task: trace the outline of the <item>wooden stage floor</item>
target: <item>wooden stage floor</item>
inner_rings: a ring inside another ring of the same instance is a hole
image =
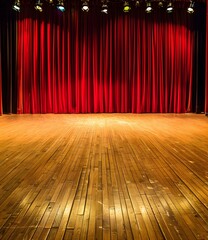
[[[0,239],[36,239],[40,240],[49,239],[86,239],[90,240],[97,239],[135,239],[177,239],[208,239],[208,118],[203,115],[189,114],[96,114],[62,115],[48,114],[50,115],[4,115],[0,117]]]

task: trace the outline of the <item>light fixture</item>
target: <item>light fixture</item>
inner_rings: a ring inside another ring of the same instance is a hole
[[[103,2],[101,12],[107,14],[108,14],[108,6],[105,2],[104,4]]]
[[[123,11],[127,13],[128,12],[132,9],[131,8],[129,4],[129,2],[125,1],[123,7]]]
[[[146,9],[144,10],[148,13],[151,13],[152,11],[152,7],[150,2],[147,2],[146,5]]]
[[[85,2],[84,1],[82,5],[82,9],[84,12],[88,12],[89,10],[89,6],[87,1],[86,1]]]
[[[57,10],[58,9],[62,12],[64,12],[65,11],[64,2],[63,0],[58,0],[57,6]]]
[[[172,2],[169,2],[167,6],[166,12],[167,11],[169,13],[173,12],[173,7]]]
[[[164,6],[163,1],[159,1],[158,3],[158,7],[161,8],[165,7]]]
[[[35,9],[38,11],[42,12],[43,11],[42,7],[42,3],[41,0],[37,0],[35,5]]]
[[[141,6],[140,5],[140,1],[138,0],[136,0],[135,5],[137,7]]]
[[[189,7],[187,8],[187,12],[191,14],[194,13],[194,2],[191,1]]]
[[[14,10],[20,12],[20,0],[15,0],[13,7]]]

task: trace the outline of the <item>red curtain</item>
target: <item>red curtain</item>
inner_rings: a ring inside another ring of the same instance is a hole
[[[205,114],[208,115],[208,4],[206,1],[206,61],[205,65],[206,63],[205,68]]]
[[[139,113],[144,112],[161,113],[172,112],[179,113],[192,111],[192,62],[193,56],[194,34],[191,30],[190,17],[185,17],[183,12],[170,17],[166,14],[162,15],[155,14],[150,16],[144,13],[127,15],[114,13],[108,16],[90,13],[86,15],[75,10],[68,14],[54,16],[50,18],[26,17],[20,18],[17,23],[17,34],[18,78],[17,113],[73,113],[116,112],[128,112]]]

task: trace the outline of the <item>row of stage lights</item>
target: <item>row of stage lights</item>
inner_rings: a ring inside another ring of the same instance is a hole
[[[58,9],[62,12],[64,12],[65,11],[64,0],[58,0],[57,4],[56,5],[57,9]],[[43,6],[42,8],[43,2],[41,0],[37,0],[34,7],[37,11],[42,12],[43,10]],[[21,4],[20,0],[15,0],[14,4],[13,5],[13,9],[18,12],[20,12],[21,8]],[[49,0],[49,3],[52,4],[53,4],[53,0]]]
[[[153,9],[152,5],[150,1],[146,1],[146,5],[145,12],[150,13],[154,10]],[[173,12],[174,8],[173,4],[171,1],[167,3],[166,7],[166,11],[169,13]],[[125,1],[123,5],[123,11],[125,12],[129,12],[131,9],[130,5],[128,1]],[[190,13],[194,13],[194,2],[192,1],[190,1],[190,3],[187,9],[187,12]],[[164,8],[164,3],[165,5],[164,1],[159,1],[158,3],[158,7],[160,8]],[[135,6],[138,7],[139,7],[140,3],[140,1],[138,0],[135,1]]]
[[[107,14],[108,12],[108,0],[102,0],[101,12]],[[57,9],[61,11],[62,12],[66,11],[65,10],[64,0],[58,0],[56,5]],[[84,0],[82,4],[82,9],[84,12],[88,12],[89,10],[89,0]],[[173,12],[174,9],[172,0],[166,4],[166,11],[169,13]],[[42,12],[43,10],[42,6],[43,4],[41,0],[37,0],[34,7],[35,7],[36,10]],[[146,9],[144,10],[148,13],[150,13],[154,10],[150,1],[145,1],[146,5]],[[129,12],[131,9],[131,5],[130,7],[129,1],[125,0],[123,6],[123,11],[125,12]],[[20,0],[15,0],[13,7],[14,10],[20,12],[20,9],[21,5]],[[187,12],[191,14],[194,13],[194,2],[191,0],[189,5],[187,9]],[[158,2],[158,7],[163,8],[165,3],[164,0]],[[139,7],[141,1],[137,0],[135,2],[135,6],[138,7]],[[49,4],[53,4],[53,0],[49,0]]]

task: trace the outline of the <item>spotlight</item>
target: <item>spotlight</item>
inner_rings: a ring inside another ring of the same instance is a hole
[[[89,10],[89,6],[87,1],[86,1],[85,2],[84,1],[82,5],[82,9],[84,12],[88,12]]]
[[[136,0],[135,5],[137,7],[141,6],[140,5],[140,1],[138,0]]]
[[[15,2],[13,6],[13,9],[16,11],[20,12],[20,0],[15,0]]]
[[[42,3],[41,0],[37,0],[35,5],[35,9],[38,11],[42,12],[43,11],[42,7]]]
[[[123,9],[123,11],[127,13],[128,12],[131,10],[131,6],[130,8],[129,2],[124,2]]]
[[[194,13],[194,2],[191,1],[189,7],[187,8],[187,12],[191,14]]]
[[[148,13],[151,13],[152,11],[152,7],[150,2],[147,2],[146,5],[146,10],[144,10]]]
[[[108,5],[104,3],[103,2],[101,12],[107,14],[108,14]]]
[[[66,11],[65,10],[64,4],[63,0],[58,0],[57,9],[58,9],[62,12]]]
[[[165,7],[164,6],[163,1],[159,1],[158,3],[158,7],[161,8]]]
[[[171,2],[169,2],[167,6],[167,9],[166,9],[168,13],[171,13],[173,10],[173,6]]]

